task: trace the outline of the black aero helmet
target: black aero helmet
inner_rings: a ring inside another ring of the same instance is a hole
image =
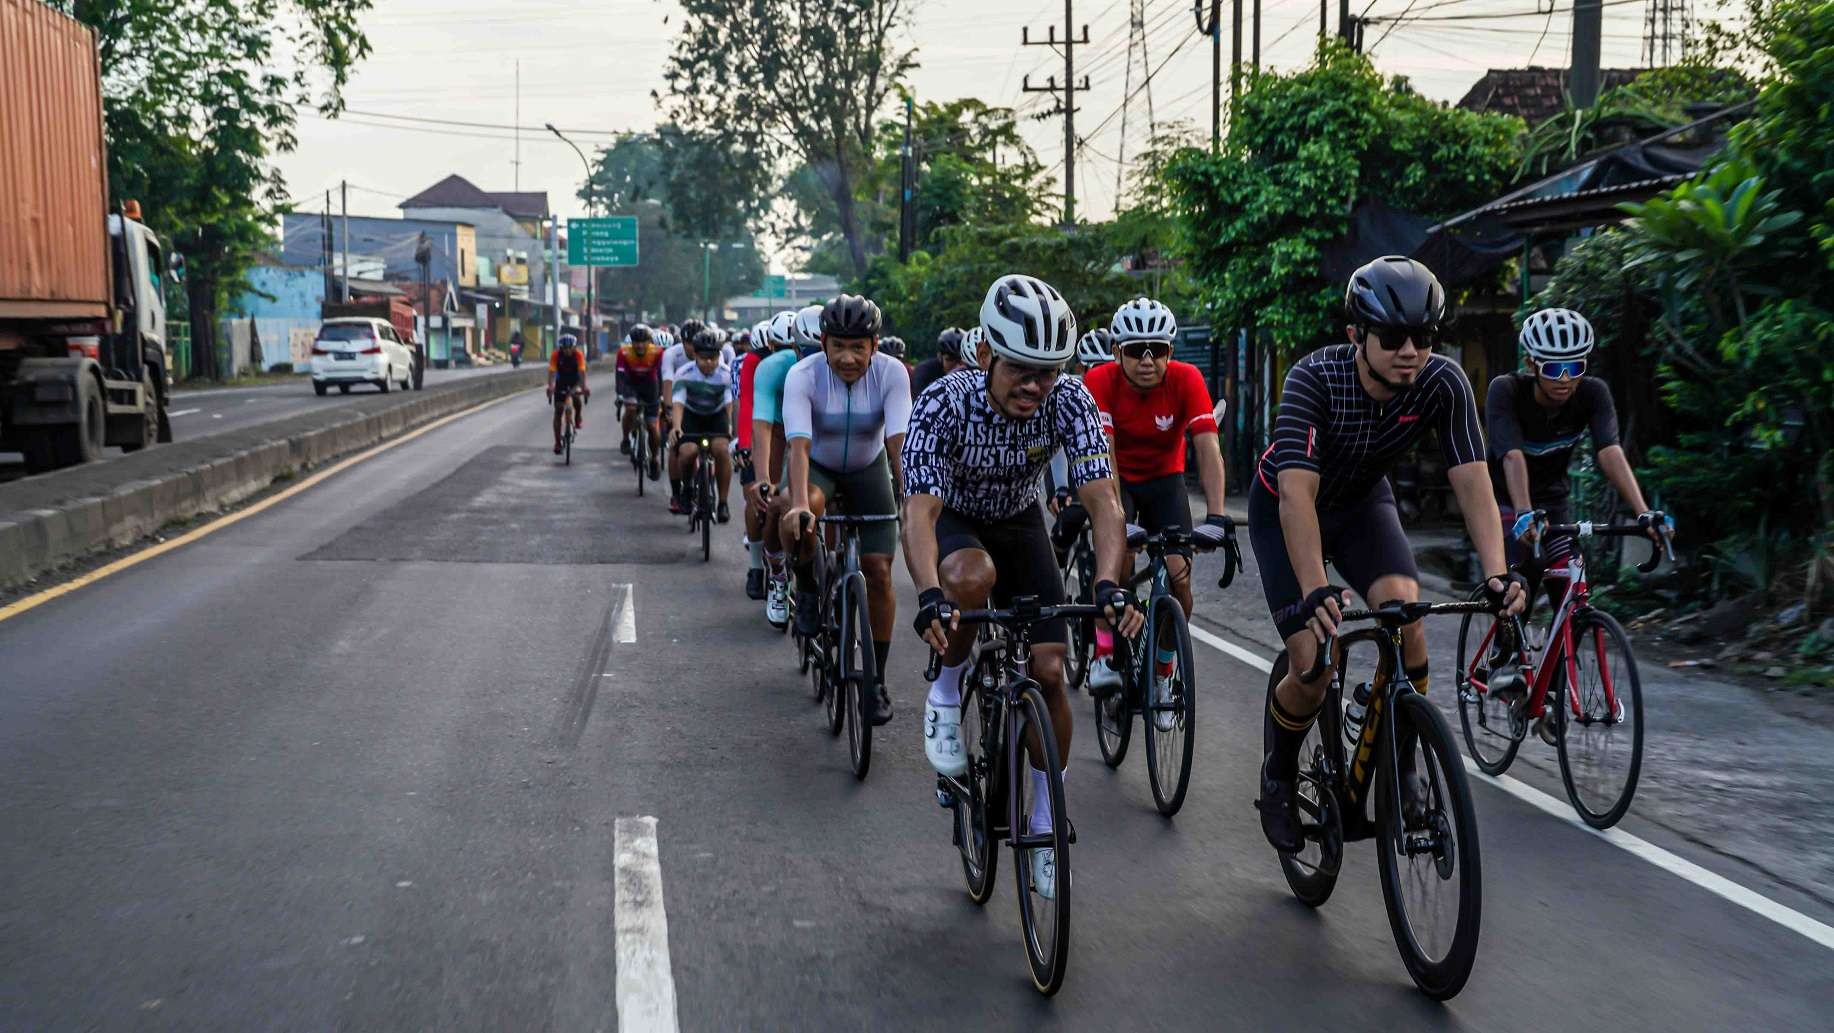
[[[704,329],[704,325],[700,320],[690,319],[682,322],[679,327],[677,335],[679,341],[692,346],[699,333]]]
[[[961,328],[951,327],[942,331],[937,338],[936,349],[938,355],[960,358],[961,344],[965,332]]]
[[[716,356],[720,355],[723,342],[720,332],[713,329],[701,328],[692,339],[692,345],[697,355],[705,355]]]
[[[905,343],[901,337],[893,336],[886,336],[881,338],[879,345],[879,351],[893,358],[902,359],[906,349]]]
[[[1391,255],[1376,259],[1359,268],[1350,278],[1345,297],[1346,318],[1353,324],[1360,326],[1383,325],[1437,329],[1446,316],[1445,292],[1435,275],[1422,263],[1402,256]]]
[[[651,342],[652,338],[652,332],[646,324],[639,323],[632,327],[628,335],[629,341],[633,343]]]
[[[844,338],[857,338],[878,337],[883,323],[881,312],[876,304],[866,298],[843,293],[826,304],[821,313],[820,328],[823,335]]]

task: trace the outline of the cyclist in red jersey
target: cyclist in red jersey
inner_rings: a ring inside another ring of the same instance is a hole
[[[1211,399],[1197,367],[1170,359],[1177,327],[1170,309],[1155,300],[1140,298],[1118,309],[1111,327],[1118,361],[1096,366],[1085,375],[1084,384],[1095,401],[1110,440],[1127,520],[1155,533],[1171,529],[1194,533],[1184,480],[1186,436],[1192,440],[1206,502],[1206,519],[1194,534],[1219,545],[1234,535],[1233,523],[1224,511],[1225,471]],[[1111,664],[1113,641],[1110,629],[1098,621],[1094,660],[1088,675],[1089,688],[1098,695],[1110,695],[1122,680]],[[1165,557],[1172,590],[1188,618],[1194,606],[1190,580],[1190,551],[1187,547]],[[1158,658],[1159,675],[1168,677],[1175,659],[1169,643],[1161,643]]]

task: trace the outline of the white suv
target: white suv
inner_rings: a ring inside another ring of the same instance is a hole
[[[315,394],[323,396],[332,385],[347,394],[354,383],[375,384],[385,394],[395,384],[408,391],[412,382],[413,353],[391,324],[381,319],[354,317],[327,319],[321,327],[313,346],[310,368]]]

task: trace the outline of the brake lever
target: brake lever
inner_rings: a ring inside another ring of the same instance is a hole
[[[1217,583],[1218,589],[1227,589],[1233,582],[1240,568],[1239,549],[1233,535],[1225,540],[1222,549],[1224,556],[1224,571]]]

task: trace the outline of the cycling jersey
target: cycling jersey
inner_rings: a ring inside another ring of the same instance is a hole
[[[1595,452],[1619,443],[1615,405],[1608,386],[1599,378],[1583,377],[1568,400],[1558,408],[1546,408],[1535,399],[1536,375],[1519,371],[1499,376],[1490,383],[1486,401],[1486,428],[1489,436],[1488,453],[1495,494],[1501,504],[1511,502],[1501,460],[1512,450],[1521,450],[1526,461],[1531,501],[1534,508],[1545,509],[1562,505],[1569,495],[1568,468],[1573,449],[1589,431]]]
[[[1316,506],[1320,512],[1344,508],[1363,500],[1413,443],[1427,430],[1437,430],[1447,469],[1483,460],[1484,447],[1469,382],[1460,366],[1442,355],[1430,355],[1413,387],[1384,402],[1368,396],[1357,377],[1355,344],[1322,347],[1303,358],[1288,372],[1271,443],[1260,460],[1258,476],[1263,488],[1278,496],[1278,472],[1289,468],[1315,471],[1321,478]]]
[[[731,368],[723,364],[717,365],[711,373],[703,373],[697,364],[691,364],[676,372],[673,382],[672,402],[684,404],[685,412],[705,416],[719,414],[731,404],[730,394]]]
[[[664,351],[662,363],[663,379],[672,381],[684,365],[692,365],[694,361],[686,355],[686,345],[678,342]],[[721,364],[730,366],[734,364],[735,354],[730,344],[721,346]]]
[[[751,448],[752,430],[752,386],[757,368],[765,357],[754,351],[749,351],[740,362],[739,374],[735,384],[738,423],[737,436],[738,448],[745,449]]]
[[[902,453],[908,493],[938,496],[947,508],[979,521],[1000,521],[1014,516],[1037,503],[1043,470],[1055,449],[1063,448],[1068,458],[1070,487],[1075,489],[1113,475],[1098,410],[1081,382],[1060,377],[1036,414],[1024,420],[1011,420],[994,409],[988,397],[986,372],[966,367],[937,380],[914,404]]]
[[[586,367],[586,360],[583,352],[577,349],[572,350],[570,359],[563,362],[563,350],[557,349],[549,355],[548,370],[555,375],[555,388],[568,387],[576,387],[583,383]]]
[[[619,396],[652,404],[657,401],[659,392],[662,355],[662,350],[651,346],[640,359],[632,346],[627,344],[619,348],[616,359],[615,370]]]
[[[1186,362],[1170,361],[1161,382],[1149,391],[1141,391],[1128,382],[1118,362],[1105,363],[1088,372],[1083,380],[1101,413],[1102,424],[1114,442],[1114,461],[1123,482],[1145,482],[1185,472],[1185,436],[1218,432],[1208,391],[1198,368]]]
[[[945,374],[940,357],[934,355],[918,363],[911,375],[911,394],[914,399]]]
[[[789,372],[800,360],[795,349],[786,348],[775,352],[761,362],[753,376],[752,391],[752,419],[756,421],[778,423],[782,422],[781,402],[784,385]]]
[[[783,387],[781,409],[786,439],[810,439],[810,462],[840,473],[852,473],[872,465],[884,448],[885,439],[906,432],[911,411],[908,372],[901,362],[885,354],[876,354],[858,382],[848,385],[830,368],[825,354],[817,353],[801,360],[789,371]]]

